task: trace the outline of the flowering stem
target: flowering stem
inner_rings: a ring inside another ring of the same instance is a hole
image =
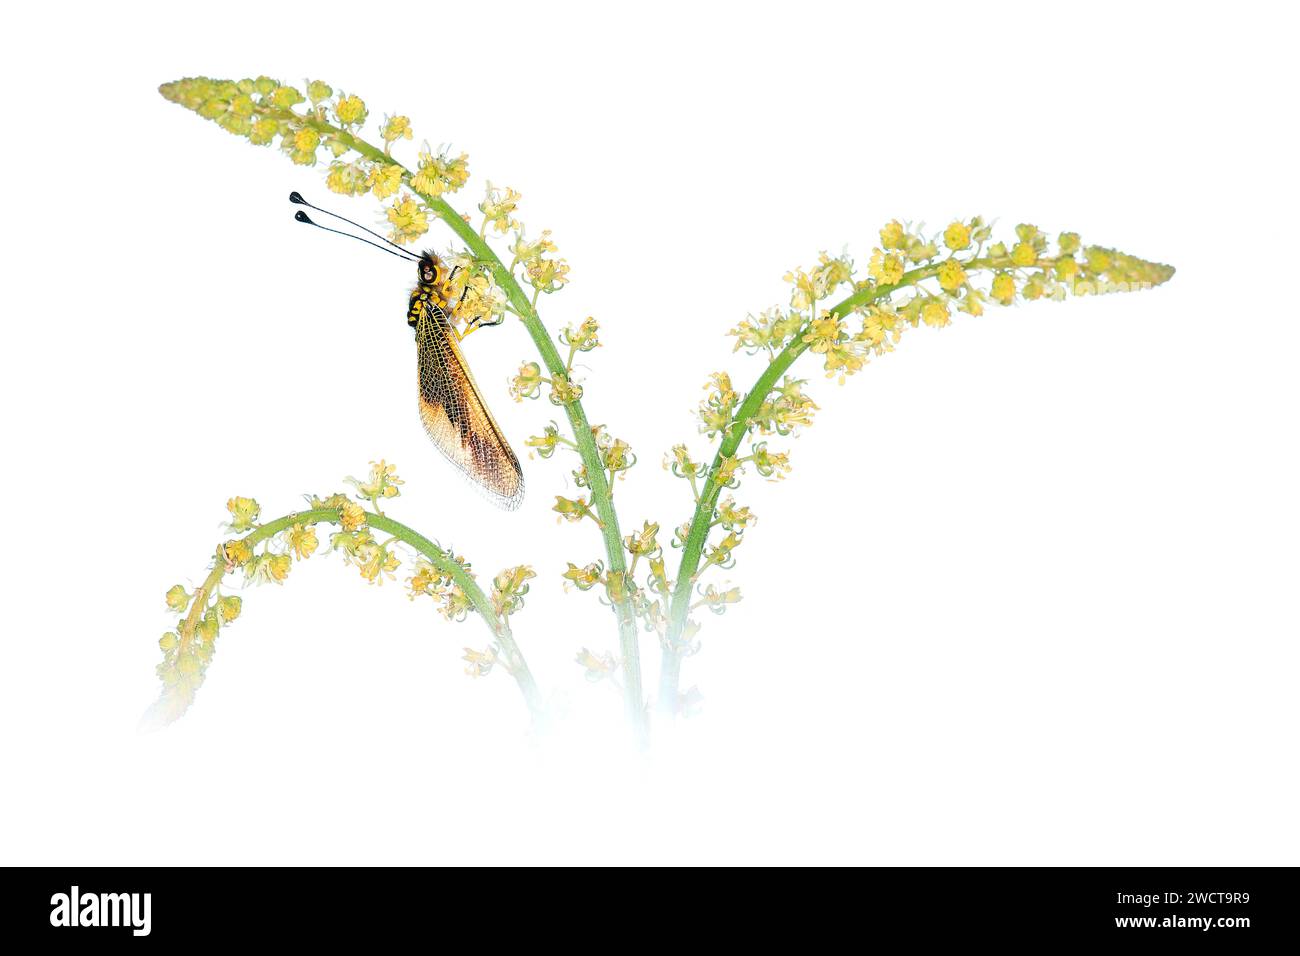
[[[519,315],[545,365],[553,376],[567,376],[565,364],[531,301],[491,248],[447,202],[438,197],[422,196],[434,211],[471,250],[476,258],[487,263],[498,286],[504,290],[511,304]],[[580,401],[576,399],[566,403],[564,407],[587,477],[588,485],[604,543],[610,574],[621,574],[625,568],[621,535],[611,491],[586,413]],[[615,604],[623,660],[625,708],[638,740],[644,741],[647,731],[641,679],[639,648],[635,617],[629,601],[625,600]]]
[[[403,542],[425,557],[437,570],[446,575],[459,587],[488,626],[502,652],[507,669],[515,679],[531,712],[537,717],[542,716],[544,709],[542,697],[531,672],[510,631],[507,620],[498,615],[491,601],[464,567],[426,537],[387,516],[367,512],[365,518],[367,527],[386,533]],[[260,526],[243,539],[250,547],[297,523],[310,524],[322,522],[340,524],[340,510],[325,508],[290,514]],[[219,558],[213,574],[220,578],[223,568]]]
[[[567,368],[535,307],[537,296],[529,297],[486,240],[443,198],[420,191],[411,186],[412,172],[383,151],[315,116],[307,117],[287,111],[280,114],[304,123],[318,132],[336,137],[339,141],[372,161],[400,168],[407,184],[471,251],[474,258],[488,266],[498,287],[505,292],[513,311],[520,317],[544,364],[552,376],[567,376]],[[621,535],[610,488],[586,413],[580,400],[565,403],[564,408],[586,472],[593,505],[598,515],[610,575],[621,575],[625,569]],[[630,600],[625,599],[615,603],[623,668],[626,712],[638,740],[644,742],[647,730],[642,684],[637,626]],[[269,115],[277,115],[275,110],[266,110]]]
[[[658,700],[659,711],[668,715],[676,714],[679,691],[681,659],[687,648],[679,642],[688,618],[693,587],[702,570],[699,565],[723,485],[716,480],[723,462],[735,454],[749,429],[749,423],[780,378],[809,347],[804,338],[812,320],[801,327],[788,344],[767,366],[723,430],[719,447],[697,500],[674,586],[667,637],[662,653]],[[889,285],[869,285],[856,291],[827,311],[843,319],[852,309],[886,297],[901,287],[913,285],[938,273],[939,264],[932,264],[906,272],[897,283]],[[983,261],[969,263],[971,267],[988,263]]]

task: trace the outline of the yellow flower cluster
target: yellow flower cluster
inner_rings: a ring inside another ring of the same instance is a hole
[[[611,676],[617,668],[617,663],[614,657],[608,653],[598,655],[584,647],[575,658],[576,662],[585,669],[585,676],[588,681],[597,682]]]
[[[440,613],[450,621],[463,621],[473,606],[468,596],[449,574],[442,571],[426,560],[421,558],[416,561],[413,574],[407,581],[411,600],[423,595],[431,596],[439,607]],[[461,559],[452,558],[469,573],[469,565]]]
[[[602,562],[597,561],[584,566],[579,567],[571,562],[567,562],[568,568],[562,575],[566,582],[565,587],[571,585],[582,591],[588,590],[603,580],[604,567]]]
[[[334,94],[332,88],[319,80],[308,83],[306,96],[296,87],[263,76],[238,80],[223,80],[200,77],[187,78],[163,85],[158,89],[164,97],[195,112],[233,134],[247,138],[256,145],[270,145],[278,135],[281,149],[296,165],[315,165],[320,148],[325,147],[336,159],[350,148],[329,124],[325,104]],[[333,117],[344,130],[363,124],[368,112],[360,97],[339,94],[332,107]],[[294,108],[308,100],[312,103],[306,113],[297,112]],[[337,185],[344,185],[344,173],[334,178]]]
[[[383,585],[385,578],[395,581],[395,572],[401,561],[391,547],[392,542],[379,543],[368,528],[361,528],[355,531],[340,531],[330,536],[331,551],[341,551],[345,563],[357,568],[361,576],[369,583]]]
[[[393,498],[400,495],[400,486],[405,482],[397,476],[394,465],[388,464],[382,459],[377,462],[371,460],[369,476],[364,482],[350,476],[345,480],[357,489],[358,496],[370,502],[376,512],[382,514],[378,503],[383,499]]]
[[[577,523],[585,517],[589,517],[599,525],[599,520],[590,507],[589,501],[584,497],[571,499],[556,495],[556,503],[551,509],[559,515],[561,520],[565,520]]]
[[[414,137],[409,118],[403,115],[396,115],[387,118],[380,131],[385,144],[386,152],[392,143],[401,139],[410,140]]]
[[[527,280],[538,293],[552,293],[567,283],[568,264],[562,259],[548,258],[549,254],[558,250],[555,244],[550,238],[550,230],[544,230],[537,240],[528,240],[520,226],[510,247],[513,258],[511,272],[517,265],[522,266]]]
[[[462,658],[466,662],[465,673],[469,676],[477,678],[487,676],[499,659],[495,647],[488,647],[481,652],[465,646]]]
[[[721,541],[706,548],[706,556],[705,561],[701,568],[701,573],[712,565],[726,570],[735,566],[733,551],[742,544],[740,532],[729,532]]]
[[[933,238],[894,219],[880,230],[880,245],[872,250],[864,280],[854,280],[852,262],[846,257],[831,259],[823,252],[816,268],[793,270],[784,277],[794,285],[790,310],[775,308],[746,319],[731,331],[738,349],[775,356],[781,350],[799,346],[821,356],[826,375],[842,382],[863,367],[870,358],[892,350],[906,327],[949,325],[955,311],[979,317],[989,301],[1008,306],[1018,299],[1064,298],[1069,291],[1077,295],[1147,288],[1165,281],[1173,274],[1172,268],[1102,247],[1084,247],[1076,233],[1062,232],[1053,245],[1048,235],[1032,224],[1017,225],[1014,243],[990,243],[992,229],[981,217],[953,221]],[[815,304],[841,284],[851,285],[855,291],[844,301],[817,314]],[[710,414],[706,430],[715,435],[728,425],[722,416]],[[972,279],[976,272],[992,273],[988,286],[978,287]],[[895,294],[910,287],[911,295],[894,302]]]
[[[360,126],[364,123],[368,115],[368,110],[365,103],[359,96],[340,94],[334,108],[334,115],[341,126],[345,127]]]
[[[622,478],[635,464],[637,459],[629,443],[610,434],[602,425],[592,426],[593,439],[604,470],[608,472],[611,482],[616,478]]]
[[[340,514],[340,525],[346,531],[356,531],[364,527],[366,523],[366,514],[363,509],[344,494],[338,493],[323,499],[313,496],[309,499],[312,509],[319,509],[338,510]]]
[[[535,449],[538,455],[544,459],[550,458],[561,444],[573,448],[573,443],[560,435],[558,425],[553,421],[544,428],[542,435],[528,437],[525,442],[526,446]]]
[[[788,344],[800,329],[806,318],[803,313],[775,307],[762,312],[758,316],[750,315],[728,333],[736,337],[735,352],[744,349],[752,355],[763,349],[773,356]]]
[[[540,364],[534,361],[527,361],[520,366],[520,370],[510,381],[509,392],[516,402],[522,402],[524,398],[533,399],[539,397],[542,383],[549,383],[549,379],[543,376]],[[549,457],[549,454],[543,456]]]
[[[756,522],[757,518],[748,506],[738,507],[733,497],[729,496],[717,506],[717,523],[727,531],[743,531]]]
[[[893,220],[879,231],[883,251],[896,253],[906,263],[919,263],[934,258],[938,253],[938,247],[934,239],[928,239],[909,229],[897,220]]]
[[[741,398],[732,387],[729,375],[724,372],[713,373],[705,386],[706,397],[699,407],[700,431],[710,437],[724,430],[731,422],[731,417]]]
[[[398,197],[387,209],[386,216],[391,226],[389,237],[393,242],[402,245],[413,242],[428,231],[427,211],[419,201],[410,195],[404,195]]]
[[[829,378],[837,375],[842,384],[846,376],[858,371],[866,362],[865,350],[860,347],[860,340],[851,334],[847,327],[838,315],[831,313],[824,317],[812,319],[801,341],[808,345],[810,351],[824,356],[824,366]]]
[[[714,585],[710,584],[700,592],[702,598],[696,603],[696,607],[706,607],[714,613],[720,615],[724,613],[728,605],[738,603],[741,599],[740,588],[732,587],[722,591],[718,590]]]
[[[326,185],[333,192],[348,196],[355,196],[365,193],[371,186],[370,176],[371,170],[378,167],[372,166],[368,168],[365,164],[335,160],[331,164],[326,177]]]
[[[385,199],[397,194],[401,187],[403,180],[403,170],[399,165],[371,164],[367,171],[366,185],[376,199]]]
[[[569,271],[569,265],[562,259],[550,259],[543,257],[538,257],[526,262],[524,266],[528,281],[536,291],[549,294],[559,290],[568,282],[567,275]]]
[[[500,188],[494,187],[489,180],[486,184],[486,196],[478,206],[484,217],[484,223],[479,235],[485,235],[489,228],[501,235],[521,228],[521,224],[512,217],[517,207],[522,195],[510,187]]]
[[[551,390],[548,397],[552,404],[559,406],[563,406],[579,400],[583,393],[582,386],[562,373],[558,373],[550,380]]]
[[[216,641],[221,628],[234,622],[242,613],[242,598],[220,593],[223,577],[242,568],[245,583],[283,583],[295,558],[303,561],[319,547],[314,525],[309,522],[293,522],[271,537],[257,523],[262,509],[255,499],[235,495],[225,505],[232,518],[227,527],[246,537],[232,539],[219,546],[207,579],[191,592],[178,583],[163,595],[168,611],[181,616],[178,624],[158,641],[164,659],[155,669],[163,684],[162,693],[146,719],[157,724],[169,723],[182,715],[192,702],[215,652]],[[273,544],[284,550],[272,550]]]
[[[769,451],[766,442],[758,442],[752,448],[752,454],[750,458],[759,474],[766,478],[782,478],[790,472],[789,454]]]
[[[853,270],[853,262],[846,256],[833,258],[823,251],[819,256],[818,265],[807,271],[800,269],[792,270],[785,275],[784,280],[792,284],[791,307],[797,311],[810,311],[816,302],[823,301],[841,285],[850,281]]]
[[[599,328],[597,321],[589,316],[576,326],[572,324],[567,325],[560,335],[560,341],[570,348],[569,366],[571,366],[573,354],[577,352],[590,352],[601,345],[598,334]]]
[[[786,376],[779,385],[774,386],[749,421],[749,426],[763,434],[776,434],[786,436],[810,425],[818,406],[803,390],[806,381]]]
[[[523,607],[525,595],[530,591],[527,581],[536,576],[535,572],[525,564],[504,570],[494,577],[490,600],[499,617],[506,618]]]
[[[292,564],[292,557],[288,554],[265,551],[260,554],[255,555],[244,567],[246,578],[249,582],[260,584],[265,583],[282,583],[287,576]]]
[[[469,177],[468,156],[464,152],[453,158],[441,150],[436,154],[427,149],[420,151],[417,169],[411,180],[411,185],[414,190],[427,196],[439,196],[457,191],[464,186]]]
[[[233,517],[227,526],[236,533],[240,533],[251,530],[256,526],[257,519],[260,514],[260,506],[255,499],[235,496],[229,499],[226,506]]]
[[[296,559],[303,560],[309,557],[317,550],[319,543],[314,525],[295,523],[283,533],[284,542]]]
[[[659,524],[644,521],[642,530],[629,535],[623,539],[624,546],[630,555],[637,558],[655,556],[661,552],[661,548],[657,541],[657,537],[659,530]]]
[[[430,214],[447,216],[446,207],[433,205],[435,199],[459,191],[469,179],[469,156],[423,146],[411,173],[390,157],[393,144],[414,138],[410,120],[406,115],[387,115],[377,129],[383,155],[360,140],[360,130],[370,116],[366,102],[356,95],[339,92],[320,80],[309,81],[303,90],[265,76],[254,79],[230,80],[190,77],[161,85],[160,94],[258,145],[269,145],[278,138],[281,151],[298,165],[316,165],[323,149],[329,162],[325,185],[336,194],[354,197],[369,193],[389,203],[385,211],[391,241],[403,245],[413,243],[428,231]],[[556,292],[568,282],[569,264],[551,255],[556,249],[547,230],[536,240],[527,239],[523,225],[514,215],[521,197],[515,189],[495,187],[489,182],[479,208],[484,217],[480,235],[513,233],[511,273],[518,267],[537,295]],[[469,321],[478,316],[485,322],[507,310],[507,296],[484,278],[477,278],[463,288],[462,315]],[[840,267],[827,261],[822,268],[835,271]],[[404,182],[415,195],[402,193]],[[561,404],[573,399],[560,397]]]
[[[666,470],[671,470],[672,474],[678,477],[692,480],[704,477],[708,468],[707,464],[693,461],[686,445],[680,444],[674,446],[665,457],[663,465]]]

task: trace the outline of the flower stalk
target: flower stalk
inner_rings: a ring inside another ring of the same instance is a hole
[[[749,430],[749,423],[780,378],[809,347],[804,337],[810,322],[801,327],[787,346],[774,357],[755,382],[723,431],[702,491],[696,491],[694,479],[691,483],[696,505],[689,522],[690,530],[683,548],[672,597],[668,635],[662,646],[660,678],[657,699],[660,712],[671,716],[678,709],[681,661],[688,649],[681,641],[691,608],[690,601],[699,570],[699,564],[723,487],[719,479],[722,462],[736,453]],[[855,308],[867,305],[903,287],[915,284],[936,274],[938,265],[910,270],[895,284],[858,290],[826,311],[842,319]]]
[[[810,332],[816,321],[839,320],[888,300],[897,291],[943,275],[955,260],[948,259],[901,272],[893,282],[863,283],[851,294],[819,314],[815,297],[808,304],[808,315],[780,351],[776,352],[720,432],[717,449],[701,490],[691,481],[695,506],[691,516],[672,595],[667,632],[662,644],[657,709],[668,718],[677,714],[681,705],[680,678],[682,659],[694,651],[689,641],[683,639],[688,627],[693,589],[706,567],[699,567],[710,531],[714,528],[719,499],[730,473],[723,465],[734,457],[753,426],[754,419],[783,375],[810,347]],[[1075,267],[1073,248],[1054,257],[1035,252],[1031,261],[1017,263],[1010,254],[975,255],[961,263],[962,287],[966,282],[968,272],[1002,268],[1004,278],[1017,270],[1007,268],[1018,265],[1039,270],[1042,275],[1075,274],[1071,269],[1061,269],[1063,264]],[[1132,259],[1131,271],[1139,278],[1130,287],[1143,288],[1167,280],[1174,271],[1168,267]]]
[[[311,528],[320,523],[380,531],[409,546],[455,586],[487,626],[500,653],[501,662],[515,680],[534,719],[544,718],[544,703],[539,688],[509,626],[508,615],[501,614],[463,564],[425,536],[390,517],[358,508],[351,512],[341,507],[317,507],[291,513],[259,525],[243,536],[218,547],[211,570],[192,596],[187,596],[190,606],[175,634],[164,635],[164,651],[177,657],[177,662],[165,662],[159,673],[164,677],[164,692],[142,721],[146,726],[161,726],[176,720],[188,707],[201,684],[215,643],[217,628],[206,634],[203,627],[204,619],[217,620],[213,612],[223,577],[256,561],[256,547],[295,529]],[[314,534],[308,554],[316,548]],[[191,667],[184,666],[186,659],[197,662]]]

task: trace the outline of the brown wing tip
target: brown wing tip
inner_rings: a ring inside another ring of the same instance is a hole
[[[421,419],[427,433],[444,458],[460,472],[475,490],[497,507],[507,511],[517,511],[524,500],[525,486],[521,466],[513,451],[493,427],[494,441],[490,444],[460,441],[460,431],[452,425],[445,408],[427,401],[421,396],[418,404]]]

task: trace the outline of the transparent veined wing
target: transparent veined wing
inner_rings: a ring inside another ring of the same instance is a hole
[[[419,412],[426,431],[443,455],[465,475],[496,505],[507,510],[518,509],[524,494],[524,483],[520,463],[487,407],[462,355],[445,313],[436,306],[429,305],[422,310],[415,327],[418,360]]]

